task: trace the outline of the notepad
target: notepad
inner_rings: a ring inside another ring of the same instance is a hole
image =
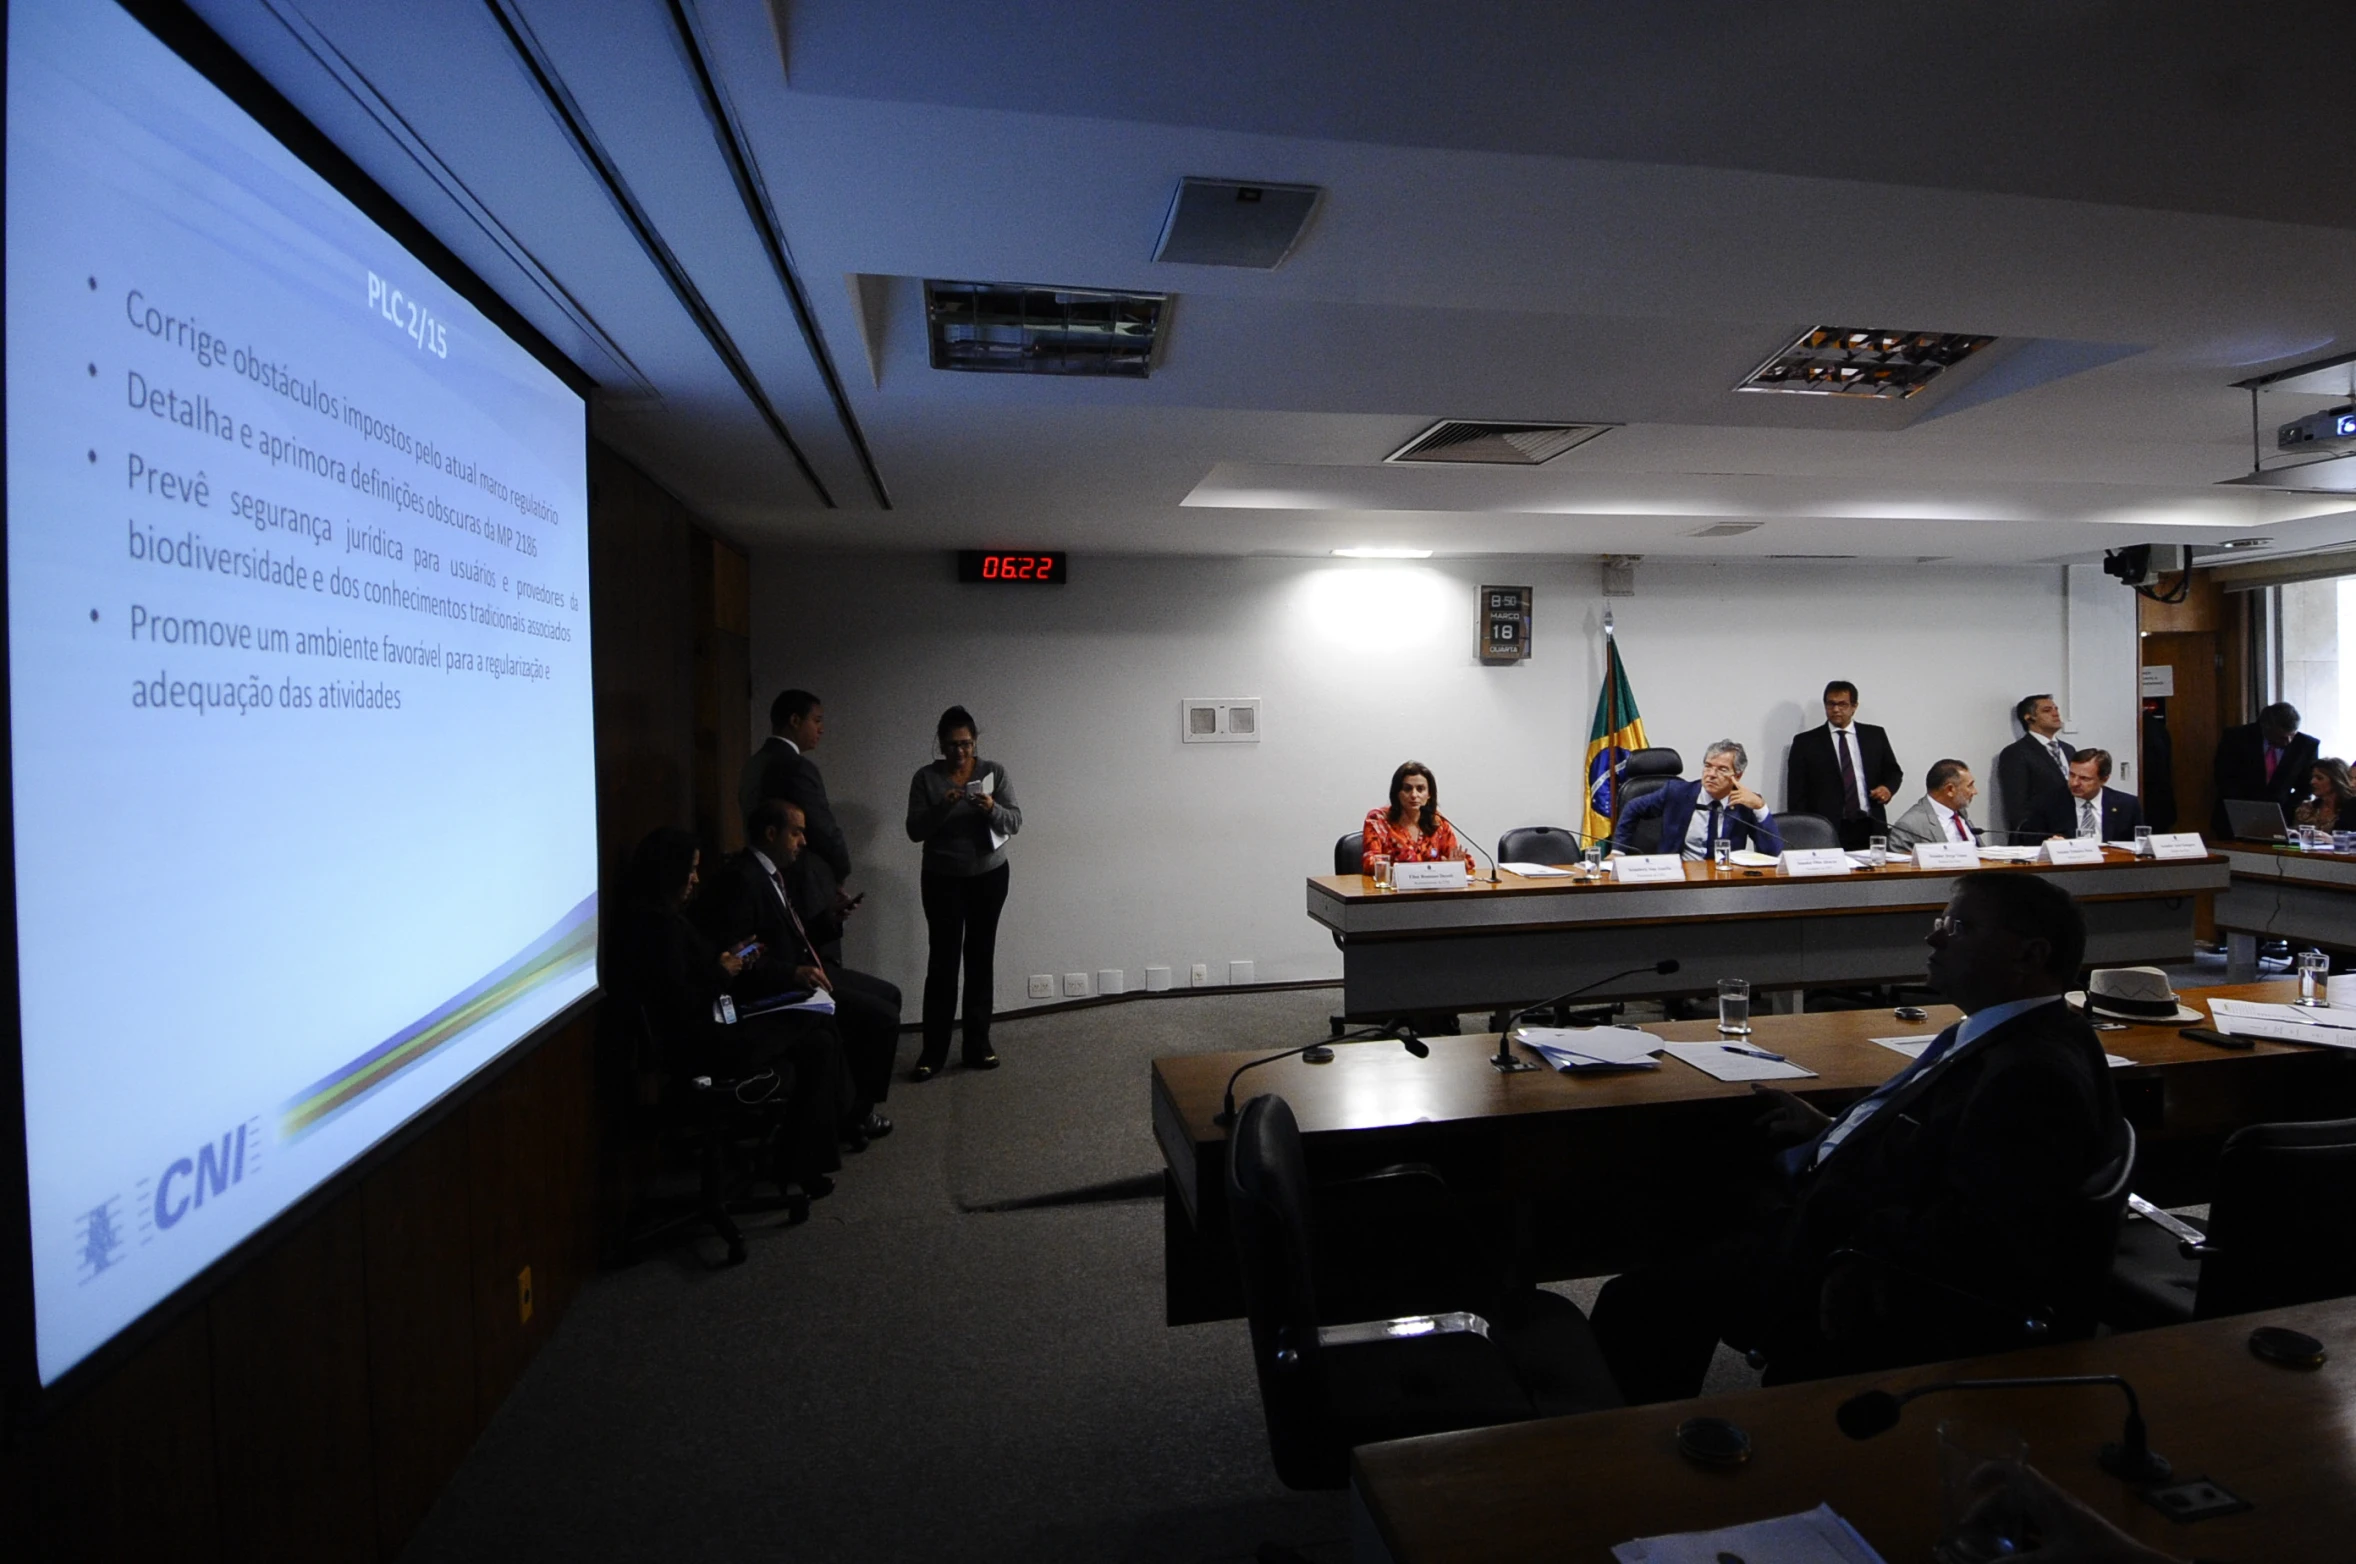
[[[1785,1060],[1761,1058],[1753,1054],[1738,1052],[1734,1046],[1714,1042],[1664,1043],[1663,1050],[1687,1064],[1721,1081],[1733,1082],[1814,1077],[1817,1073]]]
[[[1759,868],[1776,866],[1780,861],[1776,856],[1747,849],[1730,851],[1729,862],[1737,866]]]
[[[1516,1029],[1514,1038],[1541,1056],[1551,1067],[1566,1073],[1594,1070],[1657,1069],[1657,1060],[1651,1056],[1663,1047],[1660,1040],[1634,1027],[1566,1028],[1521,1027]]]
[[[2324,1046],[2356,1048],[2356,1011],[2330,1007],[2314,1008],[2217,998],[2207,1001],[2214,1027],[2228,1034]]]
[[[1978,850],[1979,858],[1985,862],[2012,863],[2029,863],[2038,861],[2042,854],[2042,846],[2007,846],[1982,844]]]
[[[1541,864],[1509,861],[1501,864],[1500,869],[1525,878],[1539,878],[1578,877],[1578,871]]]
[[[1614,1547],[1612,1556],[1620,1564],[1719,1564],[1730,1555],[1750,1564],[1887,1564],[1883,1557],[1828,1505],[1819,1505],[1816,1510],[1714,1530],[1636,1539]]]

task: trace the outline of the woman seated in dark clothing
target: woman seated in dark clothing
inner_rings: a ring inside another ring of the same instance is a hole
[[[2291,823],[2333,831],[2356,830],[2356,782],[2352,782],[2348,762],[2328,757],[2317,761],[2312,769],[2309,786],[2311,796],[2294,809]]]
[[[829,1017],[804,1013],[763,1013],[725,1026],[715,1018],[714,1005],[745,969],[746,960],[714,946],[684,911],[697,887],[701,853],[691,832],[665,827],[648,834],[633,855],[624,933],[623,1000],[641,1006],[667,1076],[708,1075],[745,1082],[738,1095],[748,1102],[762,1100],[754,1078],[773,1071],[785,1104],[777,1147],[776,1180],[798,1184],[813,1199],[832,1192],[829,1174],[841,1166],[835,1126],[847,1108],[849,1087],[840,1040]]]

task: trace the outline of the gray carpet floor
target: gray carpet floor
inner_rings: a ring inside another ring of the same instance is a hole
[[[470,1561],[728,1560],[732,1561],[1077,1560],[1180,1564],[1249,1560],[1260,1540],[1283,1540],[1324,1564],[1348,1558],[1344,1497],[1286,1491],[1272,1474],[1241,1321],[1172,1329],[1162,1324],[1160,1199],[1141,1194],[1161,1166],[1150,1130],[1148,1061],[1175,1052],[1292,1046],[1322,1038],[1335,990],[1176,996],[1000,1023],[993,1037],[1006,1067],[893,1088],[896,1133],[855,1159],[804,1227],[751,1227],[747,1264],[713,1272],[686,1246],[597,1278],[532,1363],[403,1555],[406,1564]],[[1723,1349],[1712,1390],[1756,1381]],[[1562,1289],[1586,1304],[1592,1283]]]

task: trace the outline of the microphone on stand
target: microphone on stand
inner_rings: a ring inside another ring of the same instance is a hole
[[[1501,1073],[1516,1073],[1540,1069],[1541,1064],[1516,1057],[1511,1051],[1511,1035],[1515,1027],[1528,1016],[1552,1008],[1593,989],[1629,976],[1649,972],[1661,975],[1675,974],[1682,964],[1675,958],[1665,958],[1654,963],[1611,974],[1582,984],[1567,992],[1525,1007],[1509,1016],[1499,1035],[1498,1053],[1490,1059],[1491,1066]]]
[[[2134,1389],[2122,1376],[2105,1374],[1932,1382],[1897,1393],[1877,1390],[1865,1392],[1842,1403],[1836,1410],[1836,1423],[1852,1439],[1865,1440],[1896,1426],[1904,1404],[1927,1394],[1952,1390],[2003,1390],[2096,1385],[2116,1386],[2127,1398],[2128,1412],[2120,1441],[2103,1443],[2098,1452],[2098,1463],[2106,1473],[2130,1483],[2151,1484],[2165,1482],[2173,1472],[2170,1463],[2149,1448],[2147,1430]]]
[[[1488,882],[1494,887],[1499,881],[1496,856],[1472,836],[1456,830],[1453,822],[1443,815],[1438,818],[1446,823],[1461,843],[1481,853],[1490,863]]]
[[[1214,1116],[1213,1123],[1222,1127],[1232,1126],[1236,1117],[1235,1085],[1238,1078],[1249,1069],[1298,1055],[1324,1052],[1329,1060],[1332,1052],[1324,1041],[1278,1052],[1248,1061],[1233,1072],[1226,1085],[1221,1112]],[[1419,1059],[1429,1057],[1430,1047],[1407,1025],[1396,1022],[1336,1041],[1362,1041],[1395,1036],[1411,1055]]]

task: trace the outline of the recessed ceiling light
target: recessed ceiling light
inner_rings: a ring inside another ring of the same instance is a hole
[[[2242,551],[2270,546],[2274,542],[2273,538],[2252,536],[2226,540],[2213,546],[2220,551]]]
[[[1735,390],[1901,400],[1917,393],[1935,377],[1997,340],[1985,335],[1818,326],[1807,331],[1744,378]]]
[[[924,285],[932,368],[945,370],[1132,378],[1148,377],[1168,311],[1169,296],[1029,285],[928,280]]]
[[[1439,463],[1529,466],[1541,464],[1616,427],[1608,424],[1552,424],[1491,422],[1447,419],[1436,423],[1384,459],[1388,463]]]
[[[1687,536],[1698,538],[1713,538],[1739,536],[1759,529],[1764,524],[1756,521],[1730,521],[1717,523],[1687,534]]]
[[[1424,559],[1432,556],[1432,550],[1400,547],[1351,547],[1332,549],[1333,556],[1362,559]]]

